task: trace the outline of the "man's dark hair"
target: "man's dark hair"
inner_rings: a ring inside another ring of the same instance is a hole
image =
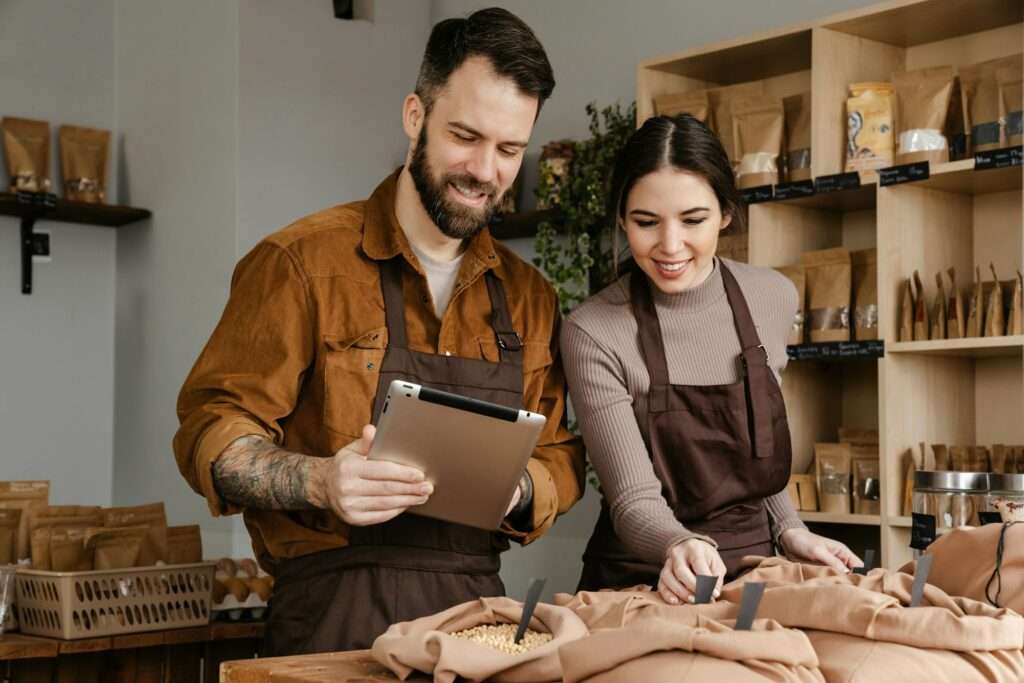
[[[531,29],[520,19],[509,11],[499,8],[489,8],[474,12],[467,18],[455,18],[442,21],[435,25],[429,38],[414,91],[423,102],[427,113],[431,111],[438,92],[446,85],[451,74],[471,56],[482,56],[487,58],[498,75],[513,80],[521,92],[538,99],[538,113],[545,100],[550,97],[555,85],[552,69],[544,49]]]

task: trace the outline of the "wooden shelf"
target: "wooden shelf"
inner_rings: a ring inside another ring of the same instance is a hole
[[[975,170],[975,159],[966,159],[958,161],[935,165],[930,170],[930,177],[925,180],[908,183],[904,186],[922,187],[960,194],[977,195],[1021,190],[1023,174],[1021,166],[984,170]],[[896,185],[886,189],[898,188],[904,185]]]
[[[147,210],[128,206],[97,204],[58,199],[52,208],[19,203],[14,193],[0,192],[0,215],[5,215],[23,218],[31,218],[78,224],[85,224],[112,227],[119,227],[142,220],[151,216],[151,212]]]
[[[850,514],[814,512],[802,511],[798,513],[801,520],[805,522],[816,523],[823,523],[844,524],[866,526],[878,526],[881,522],[880,515],[874,515]]]
[[[889,5],[896,5],[891,9],[879,11],[876,6],[841,15],[826,25],[828,29],[895,46],[906,47],[941,41],[969,34],[990,30],[1024,21],[1024,5],[1017,0],[931,0],[924,2],[913,0],[903,0]]]
[[[907,342],[891,343],[887,348],[890,353],[899,354],[911,353],[944,356],[983,358],[1004,356],[1011,357],[1020,355],[1024,348],[1024,334],[1015,336],[1007,336]]]
[[[555,209],[548,209],[508,214],[500,214],[494,218],[490,226],[491,236],[502,240],[535,237],[540,222],[547,221],[557,221],[559,217],[559,211]]]
[[[887,521],[889,526],[899,528],[911,528],[912,524],[912,518],[909,516],[890,516]]]
[[[864,178],[860,187],[851,189],[819,193],[807,196],[788,199],[773,199],[771,203],[776,203],[841,212],[875,209],[876,203],[877,186],[874,181],[868,182]],[[873,173],[872,178],[878,178]]]
[[[884,357],[885,351],[884,341],[880,340],[835,342],[795,345],[787,346],[787,355],[791,361],[837,361],[872,360]]]

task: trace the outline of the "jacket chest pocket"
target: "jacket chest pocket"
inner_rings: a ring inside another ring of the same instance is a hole
[[[387,327],[379,327],[350,339],[324,338],[324,409],[323,420],[325,427],[331,431],[354,440],[361,434],[362,427],[370,422],[372,415],[372,408],[387,343]]]

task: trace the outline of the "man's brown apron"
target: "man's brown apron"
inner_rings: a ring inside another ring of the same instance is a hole
[[[738,561],[747,554],[773,555],[772,533],[763,499],[784,489],[791,471],[791,443],[782,392],[772,372],[745,299],[732,273],[723,262],[718,261],[741,347],[742,380],[732,384],[712,386],[670,385],[662,334],[648,279],[639,269],[630,277],[632,310],[638,324],[640,345],[651,380],[648,423],[651,458],[664,496],[676,516],[689,530],[712,537],[732,579]],[[657,585],[662,565],[649,564],[637,558],[616,535],[607,503],[602,501],[601,515],[586,549],[579,590],[618,588],[642,584]]]
[[[418,618],[479,597],[504,595],[504,587],[499,577],[500,552],[508,548],[508,540],[500,534],[405,513],[385,523],[364,527],[351,527],[348,546],[280,562],[264,642],[264,656],[274,656],[366,648],[393,623]],[[491,270],[484,273],[492,310],[492,325],[500,352],[499,363],[419,352],[408,349],[402,282],[403,256],[381,263],[381,279],[389,341],[381,367],[372,421],[377,423],[390,382],[399,379],[519,409],[522,405],[523,380],[521,339],[513,329],[503,286]]]

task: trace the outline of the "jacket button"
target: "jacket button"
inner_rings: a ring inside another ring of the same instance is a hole
[[[367,365],[367,369],[369,370],[373,370],[375,366],[373,362],[369,362]]]

